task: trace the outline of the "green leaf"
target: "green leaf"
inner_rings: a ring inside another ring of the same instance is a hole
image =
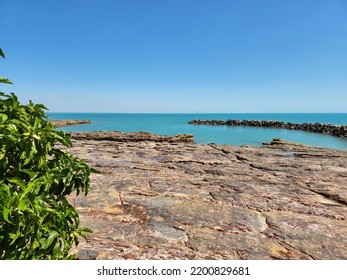
[[[13,241],[9,244],[11,245],[15,243],[17,239],[21,236],[21,230],[20,232],[19,227],[16,232],[17,233],[10,234],[10,236],[12,240]]]
[[[35,134],[33,134],[33,138],[38,139],[36,140],[41,140],[41,137],[39,135]]]
[[[1,48],[0,49],[0,57],[1,55],[4,59],[5,57],[5,56]]]
[[[57,242],[56,243],[53,249],[53,255],[55,256],[59,256],[61,254],[62,250],[60,242],[59,241]]]
[[[35,156],[37,153],[38,152],[36,146],[34,139],[31,143],[31,147],[30,152],[25,161],[24,160],[24,165],[26,165],[30,163],[35,157]]]
[[[27,205],[26,202],[26,200],[25,199],[21,199],[18,204],[18,210],[21,211],[25,210]]]
[[[7,134],[9,135],[4,135],[4,139],[5,138],[13,142],[16,142],[17,140],[16,136],[12,134]]]
[[[36,173],[33,171],[26,169],[22,169],[21,172],[26,174],[30,176],[31,178],[35,177]]]
[[[13,84],[10,80],[2,77],[0,77],[0,83]]]
[[[13,223],[9,220],[9,216],[11,213],[12,212],[11,209],[5,208],[3,210],[3,217],[6,222],[11,223]]]
[[[5,114],[0,113],[0,125],[4,124],[8,119],[8,116]]]
[[[42,246],[42,249],[45,250],[48,248],[59,235],[60,234],[56,231],[52,231],[49,235],[48,238],[45,239],[41,239],[40,242]]]
[[[23,190],[26,188],[26,185],[24,181],[18,178],[9,178],[8,181],[17,185]]]
[[[23,195],[23,196],[27,194],[33,190],[36,186],[36,182],[29,182],[26,189],[25,190],[24,194]]]

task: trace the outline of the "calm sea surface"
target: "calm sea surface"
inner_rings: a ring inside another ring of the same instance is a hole
[[[226,119],[249,120],[276,120],[296,123],[313,122],[328,123],[338,125],[347,125],[347,114],[244,114],[138,114],[88,113],[47,113],[50,119],[64,120],[62,119],[79,120],[84,119],[92,121],[92,124],[73,126],[64,128],[64,130],[69,132],[76,131],[86,131],[113,130],[125,132],[146,131],[152,133],[168,135],[173,135],[183,133],[188,133],[193,134],[197,143],[213,143],[222,144],[243,145],[247,144],[259,146],[263,142],[268,142],[275,138],[282,138],[288,141],[292,141],[310,145],[332,148],[343,150],[347,150],[347,140],[320,134],[282,129],[261,128],[239,127],[224,126],[190,125],[187,122],[194,119],[199,119],[204,120],[209,119],[228,120]]]

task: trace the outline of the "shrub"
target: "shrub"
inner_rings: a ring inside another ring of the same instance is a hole
[[[29,105],[21,105],[14,93],[8,95],[0,92],[0,259],[63,259],[76,257],[69,253],[73,243],[77,245],[80,235],[85,238],[89,229],[80,227],[78,211],[67,201],[67,196],[75,192],[77,196],[82,191],[86,196],[90,188],[89,174],[93,171],[84,161],[79,159],[62,149],[56,148],[57,143],[67,147],[71,146],[70,136],[63,131],[57,131],[55,127],[48,122],[44,106],[40,104],[34,104],[30,101]],[[0,77],[0,82],[12,83],[8,80]],[[0,55],[4,57],[2,50],[0,48]]]

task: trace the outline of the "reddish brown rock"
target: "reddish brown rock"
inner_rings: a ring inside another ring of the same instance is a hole
[[[80,213],[82,225],[94,230],[88,241],[82,241],[75,250],[81,258],[100,259],[347,259],[347,152],[306,146],[288,142],[278,139],[261,147],[218,145],[204,145],[147,141],[133,142],[128,137],[128,142],[112,140],[91,140],[86,137],[77,139],[74,134],[73,147],[69,151],[85,159],[101,173],[92,175],[92,189],[87,197],[78,197],[76,204]]]

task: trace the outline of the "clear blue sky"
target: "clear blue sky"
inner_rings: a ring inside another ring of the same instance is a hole
[[[6,54],[6,60],[0,60],[0,75],[12,80],[15,85],[1,85],[0,91],[15,92],[24,104],[30,99],[37,103],[43,103],[53,112],[175,112],[179,113],[212,112],[347,112],[347,0],[94,0],[0,0],[0,46]]]

